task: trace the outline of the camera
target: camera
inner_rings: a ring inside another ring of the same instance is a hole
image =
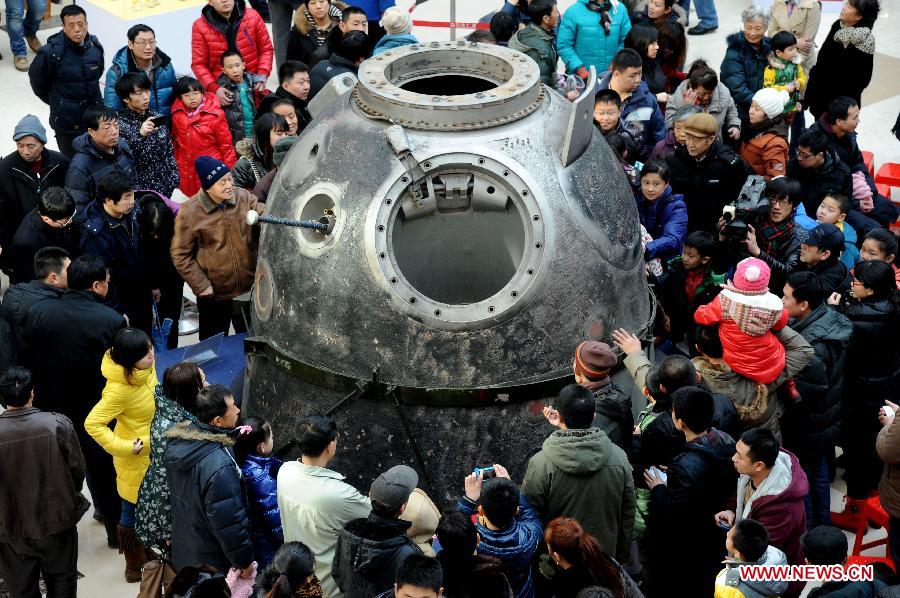
[[[748,225],[757,226],[769,211],[769,199],[764,194],[766,183],[764,177],[759,175],[750,175],[746,180],[736,200],[723,208],[722,217],[726,224],[722,232],[728,241],[740,242],[744,240],[748,231]]]

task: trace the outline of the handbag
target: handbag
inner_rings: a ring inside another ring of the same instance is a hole
[[[171,564],[167,561],[160,559],[149,560],[143,567],[139,591],[137,598],[163,598],[165,591],[175,578],[176,573]]]

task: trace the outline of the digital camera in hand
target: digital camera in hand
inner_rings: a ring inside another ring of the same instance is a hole
[[[758,224],[762,221],[769,210],[769,199],[763,195],[766,184],[764,177],[759,175],[750,175],[746,180],[736,200],[723,208],[722,218],[726,223],[723,233],[727,240],[738,242],[743,241],[746,237],[748,230],[748,225],[758,228]]]

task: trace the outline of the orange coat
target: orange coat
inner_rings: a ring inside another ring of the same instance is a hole
[[[741,157],[753,170],[755,174],[764,176],[766,181],[778,176],[784,176],[786,172],[786,167],[788,160],[788,143],[785,138],[769,131],[756,136],[745,142],[741,149]]]

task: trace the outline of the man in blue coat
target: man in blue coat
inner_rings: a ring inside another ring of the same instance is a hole
[[[117,94],[115,89],[116,83],[121,76],[129,72],[141,72],[146,74],[151,82],[149,109],[159,114],[169,116],[174,97],[172,92],[176,81],[176,74],[170,57],[157,48],[154,29],[142,24],[136,24],[127,31],[128,43],[115,54],[111,65],[106,74],[103,100],[105,105],[117,110],[123,107],[122,101]]]
[[[641,81],[642,71],[642,61],[640,56],[634,49],[623,49],[616,53],[612,61],[611,70],[602,74],[598,84],[598,90],[611,89],[617,92],[622,100],[621,117],[626,123],[640,124],[643,130],[645,147],[652,147],[666,136],[665,122],[656,97],[649,90],[646,83]]]
[[[71,159],[74,155],[73,142],[85,129],[81,119],[87,108],[102,101],[99,84],[104,62],[103,49],[96,37],[88,33],[87,17],[84,9],[76,4],[65,5],[60,14],[64,30],[49,37],[46,44],[38,52],[29,69],[30,84],[36,96],[50,106],[50,124],[54,131],[60,152]]]
[[[75,219],[76,224],[83,222],[86,208],[98,195],[100,177],[116,167],[134,176],[134,162],[132,152],[126,141],[119,138],[118,113],[110,108],[101,105],[91,107],[84,112],[84,121],[87,132],[76,138],[73,145],[76,153],[69,166],[65,181],[65,186],[75,199],[78,212]]]

